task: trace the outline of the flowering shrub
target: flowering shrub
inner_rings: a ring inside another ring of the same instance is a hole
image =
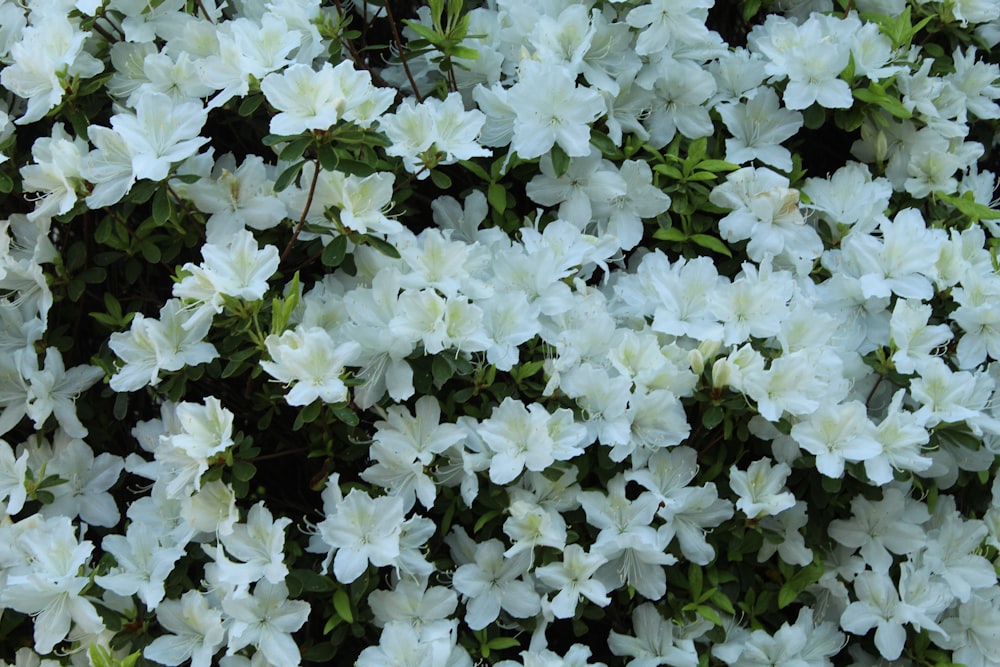
[[[652,0],[381,3],[304,0],[31,0],[0,0],[0,186],[5,218],[0,224],[0,656],[3,665],[241,665],[354,664],[364,667],[745,666],[775,664],[1000,664],[1000,483],[994,483],[1000,444],[999,211],[992,208],[1000,89],[998,0]]]

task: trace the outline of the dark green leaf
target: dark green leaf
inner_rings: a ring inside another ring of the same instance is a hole
[[[81,278],[74,278],[67,283],[67,293],[70,300],[74,302],[78,301],[83,294],[86,288],[86,284]]]
[[[453,376],[454,369],[445,356],[437,355],[433,358],[431,370],[435,385],[439,388]]]
[[[723,420],[725,416],[724,409],[720,406],[713,405],[706,409],[702,416],[702,425],[706,428],[711,430],[718,426]]]
[[[325,171],[332,171],[336,170],[339,164],[340,158],[331,144],[323,144],[318,147],[317,153],[320,164]]]
[[[360,422],[358,415],[355,412],[345,405],[334,405],[330,408],[338,420],[350,426],[357,426]]]
[[[431,180],[439,189],[447,189],[452,187],[452,182],[451,178],[447,176],[447,174],[437,170],[431,170],[430,175]]]
[[[247,97],[242,101],[238,109],[239,115],[245,117],[251,116],[260,106],[264,100],[264,96],[261,94],[256,94]]]
[[[368,245],[369,245],[388,257],[395,259],[399,259],[400,255],[396,248],[386,241],[370,234],[363,235],[363,242]]]
[[[245,482],[249,482],[256,475],[256,466],[251,462],[243,460],[238,460],[233,463],[232,470],[233,476],[238,480]]]
[[[611,160],[619,160],[625,156],[620,149],[608,135],[592,129],[590,139],[591,144],[598,148],[605,157]]]
[[[305,163],[303,160],[288,167],[280,174],[276,180],[274,187],[274,192],[280,192],[284,190],[295,181],[302,169]]]
[[[559,144],[554,144],[550,152],[550,157],[556,177],[561,177],[567,172],[570,165],[571,159],[565,152]]]
[[[347,244],[347,236],[339,235],[332,240],[324,247],[321,258],[323,265],[330,268],[334,268],[340,265],[343,261],[346,254]]]
[[[491,181],[490,177],[484,169],[476,163],[470,160],[462,160],[458,162],[462,167],[484,181]]]
[[[811,129],[817,129],[824,124],[826,116],[826,110],[818,104],[813,104],[803,112],[803,121],[806,128]]]
[[[152,214],[154,222],[158,225],[164,225],[170,218],[172,206],[166,185],[156,190],[152,205]]]
[[[287,162],[291,162],[300,158],[308,147],[313,141],[313,136],[302,136],[292,141],[283,147],[279,154],[279,159]]]

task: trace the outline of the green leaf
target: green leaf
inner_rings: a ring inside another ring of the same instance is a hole
[[[679,181],[684,179],[683,175],[680,170],[673,166],[664,164],[658,164],[653,167],[654,171]]]
[[[623,159],[624,155],[614,141],[606,134],[592,129],[590,140],[591,144],[598,148],[605,157],[611,160],[618,160]]]
[[[450,57],[468,60],[479,60],[479,53],[474,49],[458,45],[456,46],[449,47],[448,52]]]
[[[500,515],[499,511],[494,510],[483,513],[477,520],[474,525],[473,532],[476,533],[480,530],[491,520]]]
[[[238,115],[245,117],[251,116],[260,106],[264,100],[264,96],[261,94],[257,94],[246,97],[239,106],[238,111]]]
[[[891,96],[882,88],[876,84],[872,84],[867,88],[860,88],[853,91],[854,97],[860,101],[879,106],[900,119],[908,119],[912,118],[912,113],[906,109],[900,100]]]
[[[685,162],[686,165],[695,165],[701,162],[704,158],[707,152],[707,137],[703,137],[691,142],[688,148],[687,155]]]
[[[292,141],[300,137],[297,135],[280,135],[268,134],[261,141],[262,144],[268,147],[287,142]]]
[[[803,111],[803,120],[804,124],[807,129],[818,129],[824,124],[826,117],[826,110],[818,104],[814,103]]]
[[[157,189],[152,204],[152,214],[154,222],[158,225],[164,225],[170,218],[172,206],[166,186]]]
[[[275,182],[274,188],[274,192],[280,192],[284,190],[295,181],[302,169],[305,163],[304,161],[299,161],[285,169],[278,177]]]
[[[431,180],[439,189],[448,189],[452,187],[452,179],[446,174],[437,170],[431,170],[430,175]]]
[[[658,228],[653,234],[653,238],[660,240],[675,242],[682,242],[687,240],[687,237],[682,230],[674,227],[668,228]]]
[[[712,159],[707,160],[703,160],[695,166],[696,169],[712,172],[721,172],[739,170],[739,165],[724,160]]]
[[[348,594],[344,588],[339,588],[334,592],[333,601],[335,612],[348,623],[353,623],[354,619]]]
[[[485,170],[479,165],[477,163],[470,160],[462,160],[458,162],[462,167],[484,181],[490,181],[491,179]]]
[[[722,241],[715,237],[704,234],[693,234],[690,238],[695,244],[712,251],[724,255],[732,258],[732,254]]]
[[[441,355],[436,355],[433,359],[431,369],[432,375],[435,385],[439,388],[452,377],[454,373],[454,369],[447,359],[447,358]]]
[[[317,150],[318,159],[322,168],[327,171],[335,171],[339,164],[340,159],[334,148],[331,144],[321,144]]]
[[[386,241],[370,234],[363,235],[363,242],[368,245],[374,248],[383,254],[393,259],[399,259],[400,255],[396,248]]]
[[[282,148],[279,154],[279,159],[287,162],[291,162],[300,158],[308,147],[313,141],[313,137],[306,135],[298,138],[292,141]]]
[[[716,611],[712,608],[706,605],[698,605],[695,610],[702,617],[716,625],[721,627],[723,624],[722,620]]]
[[[251,462],[244,460],[237,460],[233,462],[232,470],[233,476],[238,480],[245,482],[249,482],[256,475],[256,466]]]
[[[965,192],[961,196],[949,195],[941,195],[940,198],[945,202],[953,206],[963,214],[969,217],[975,222],[982,220],[991,220],[1000,219],[1000,211],[993,209],[986,205],[976,202],[972,192]]]
[[[703,575],[701,567],[691,562],[688,569],[688,582],[692,599],[697,600],[701,597],[703,582]]]
[[[332,664],[337,652],[337,647],[330,641],[315,644],[304,650],[302,654],[302,659],[306,662],[316,664]],[[334,629],[335,625],[329,626],[328,622],[329,630],[323,633],[326,634]],[[332,617],[331,622],[338,617]]]
[[[317,419],[322,409],[322,403],[318,398],[308,405],[303,407],[298,413],[294,424],[293,425],[293,430],[298,430],[303,424],[311,423]]]
[[[744,23],[750,23],[751,19],[761,10],[762,0],[746,0],[742,9],[742,16]]]
[[[717,405],[712,405],[702,415],[702,425],[707,429],[711,430],[718,426],[723,420],[725,416],[723,408]]]
[[[444,36],[416,21],[410,20],[403,20],[402,22],[414,32],[422,38],[426,40],[435,46],[443,43],[445,39]]]
[[[715,605],[724,612],[731,615],[735,615],[736,612],[730,599],[725,594],[718,590],[716,590],[709,599]]]
[[[500,183],[491,183],[488,188],[487,193],[487,199],[490,205],[499,213],[503,214],[507,207],[507,191]]]
[[[550,151],[550,157],[556,177],[561,177],[567,172],[570,165],[571,159],[559,144],[554,144]]]
[[[162,253],[159,245],[154,240],[150,240],[140,245],[140,252],[145,260],[150,263],[157,263],[161,261],[162,257]]]
[[[321,258],[323,265],[329,268],[334,268],[340,265],[345,258],[347,246],[347,240],[346,236],[341,235],[336,237],[324,247]]]
[[[77,302],[86,290],[86,284],[82,279],[74,278],[67,283],[67,294],[71,301]]]
[[[487,642],[487,646],[492,650],[502,650],[520,646],[520,642],[516,638],[510,637],[495,637]]]
[[[301,582],[302,590],[315,593],[327,593],[334,590],[336,586],[334,582],[330,577],[305,568],[293,570],[295,578]]]
[[[13,179],[4,171],[0,171],[0,193],[7,194],[13,191],[14,184]]]
[[[331,410],[336,418],[340,421],[350,426],[357,426],[360,422],[358,415],[346,405],[339,404],[331,405]]]

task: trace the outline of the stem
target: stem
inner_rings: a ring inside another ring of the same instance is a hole
[[[870,402],[879,386],[884,378],[884,375],[879,374],[876,380],[871,389],[867,395],[865,401],[865,406],[869,408]]]
[[[91,27],[95,31],[103,37],[107,41],[110,43],[114,43],[118,41],[114,36],[98,24],[95,20]]]
[[[401,189],[412,183],[422,173],[427,170],[427,165],[422,165],[420,169],[416,172],[407,176],[406,178],[393,187],[393,193],[394,195]]]
[[[304,225],[314,197],[320,171],[319,159],[317,157],[314,162],[314,172],[307,195],[307,199],[302,213],[291,238],[282,253],[279,259],[279,263],[283,263],[289,253],[294,245]]]
[[[309,452],[309,448],[303,447],[290,450],[262,455],[243,460],[251,462],[256,462],[273,459],[305,452]]]
[[[410,83],[418,103],[422,102],[423,98],[419,91],[406,59],[404,46],[395,20],[391,12],[389,0],[384,0],[384,6],[386,10],[393,36],[399,48],[400,59],[405,72]]]
[[[201,12],[205,18],[207,20],[211,23],[215,23],[214,22],[206,8],[201,0],[195,0],[195,2]]]
[[[112,40],[115,41],[125,41],[125,35],[121,27],[120,27],[107,15],[106,11],[103,7],[99,13],[99,18],[103,18],[114,30],[119,36],[119,40]],[[96,27],[96,20],[95,22],[95,29]]]

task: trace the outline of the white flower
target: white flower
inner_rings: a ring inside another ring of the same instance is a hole
[[[252,233],[246,230],[240,230],[230,237],[224,245],[206,244],[202,247],[203,267],[219,293],[249,301],[261,300],[268,288],[267,281],[279,267],[279,252],[275,246],[267,245],[260,249]]]
[[[863,634],[872,628],[876,629],[874,641],[883,658],[894,661],[901,655],[906,639],[906,633],[904,625],[909,624],[934,630],[942,631],[921,609],[900,600],[899,594],[887,573],[864,571],[854,579],[854,590],[858,600],[850,604],[841,615],[840,624],[843,629],[856,634]]]
[[[123,596],[137,595],[148,610],[155,610],[165,595],[164,583],[177,561],[185,553],[182,546],[170,543],[169,536],[161,536],[149,523],[131,522],[125,535],[110,534],[104,537],[102,544],[104,551],[113,555],[116,563],[107,574],[96,577],[95,581],[102,587]]]
[[[8,568],[6,580],[0,591],[0,605],[34,616],[34,648],[43,654],[51,652],[56,645],[67,637],[73,624],[86,633],[97,633],[104,629],[103,621],[92,603],[81,595],[90,578],[83,574],[94,546],[88,541],[78,542],[75,530],[68,517],[60,516],[27,525],[19,535],[15,548],[23,551],[26,558],[25,566]]]
[[[169,633],[156,638],[144,649],[143,654],[146,658],[171,667],[178,666],[190,659],[192,667],[210,667],[213,656],[225,641],[225,631],[222,621],[222,612],[218,609],[210,607],[207,597],[198,591],[189,590],[178,600],[164,600],[156,609],[157,620]]]
[[[867,565],[879,572],[887,572],[894,561],[890,553],[905,554],[918,549],[926,545],[926,535],[921,525],[930,518],[925,506],[904,496],[903,492],[897,487],[887,487],[881,501],[872,502],[859,495],[851,501],[852,516],[850,520],[835,520],[830,523],[829,534],[837,542],[853,549],[859,549]]]
[[[95,366],[81,365],[66,371],[61,353],[56,348],[50,347],[46,349],[44,367],[39,369],[37,365],[37,359],[32,355],[27,355],[24,376],[29,385],[26,409],[27,414],[33,421],[36,428],[41,428],[48,417],[54,415],[60,426],[68,435],[77,438],[85,438],[88,432],[77,417],[75,401],[79,394],[89,388],[105,375],[103,370]]]
[[[504,557],[504,545],[498,540],[492,539],[476,544],[473,561],[459,566],[454,573],[453,580],[454,589],[467,597],[465,622],[474,630],[482,629],[496,620],[502,608],[516,618],[526,618],[538,613],[540,609],[540,597],[529,580],[524,577],[531,563],[531,556],[526,551],[511,557]]]
[[[588,88],[576,86],[572,76],[562,67],[528,61],[522,64],[518,82],[507,93],[507,102],[515,111],[511,149],[524,159],[539,157],[549,151],[556,143],[570,157],[584,156],[590,153],[590,124],[606,112],[606,106],[600,94]],[[546,91],[545,95],[537,94],[542,90]]]
[[[261,82],[261,89],[269,104],[280,111],[270,122],[270,132],[277,135],[296,135],[309,130],[326,130],[343,118],[366,127],[391,104],[393,96],[392,89],[376,89],[371,83],[370,73],[354,69],[352,60],[346,59],[335,67],[327,61],[318,72],[304,64],[294,64],[279,73],[269,73]]]
[[[579,544],[572,544],[565,547],[562,562],[554,562],[536,569],[535,574],[540,581],[557,593],[550,601],[552,611],[556,618],[573,618],[581,596],[602,607],[610,603],[606,586],[594,576],[600,566],[608,561],[604,556],[594,552],[586,553]]]
[[[400,554],[400,538],[403,521],[403,502],[399,497],[389,496],[374,498],[357,489],[353,489],[336,508],[317,528],[324,542],[336,553],[333,563],[334,576],[342,583],[351,583],[365,571],[369,562],[377,567],[381,567],[395,564]]]
[[[173,164],[190,157],[210,139],[199,134],[207,119],[207,113],[201,103],[189,100],[177,101],[161,93],[140,93],[134,113],[122,112],[111,117],[111,125],[132,152],[132,167],[135,177],[158,181],[166,178]]]
[[[816,469],[824,475],[835,478],[843,476],[845,461],[857,462],[876,457],[882,452],[882,447],[876,438],[876,427],[868,418],[865,406],[857,400],[830,406],[824,405],[804,420],[792,426],[791,436],[803,449],[816,456]]]
[[[803,119],[800,113],[779,107],[777,94],[770,88],[763,88],[751,99],[743,103],[720,104],[717,109],[732,137],[726,140],[726,161],[742,164],[756,159],[786,172],[792,171],[791,152],[782,145],[802,127]]]
[[[337,344],[326,330],[319,327],[299,328],[285,332],[279,336],[271,334],[264,340],[272,361],[260,361],[262,368],[275,379],[287,384],[295,384],[285,397],[289,405],[304,406],[319,398],[328,403],[337,403],[348,399],[348,389],[341,378],[345,365],[356,360],[361,350],[358,342],[348,341]]]
[[[27,107],[23,116],[15,121],[18,125],[35,122],[61,102],[66,90],[66,84],[69,77],[90,78],[103,71],[103,63],[84,50],[84,44],[90,33],[81,31],[64,13],[54,10],[32,14],[33,24],[23,30],[20,40],[11,44],[9,55],[5,53],[5,66],[0,74],[0,82],[6,88],[27,101]]]
[[[791,472],[789,465],[780,463],[772,467],[771,460],[766,457],[752,462],[746,471],[739,470],[735,465],[730,468],[730,484],[733,490],[739,497],[735,506],[744,512],[748,518],[754,519],[770,515],[776,515],[795,505],[795,497],[790,491],[783,491],[786,479]]]
[[[288,589],[283,580],[276,583],[261,579],[254,587],[252,594],[226,596],[222,601],[223,608],[230,620],[228,627],[228,655],[251,644],[273,665],[298,665],[302,659],[297,643],[290,635],[306,623],[311,607],[306,601],[288,599]]]
[[[696,667],[698,663],[698,655],[692,638],[682,636],[681,628],[673,622],[664,619],[653,604],[645,603],[636,608],[632,616],[633,636],[626,635],[613,631],[608,636],[608,646],[614,655],[633,658],[626,664],[630,667],[656,667],[662,665],[670,665],[674,667]]]
[[[18,514],[21,510],[27,498],[25,483],[29,454],[27,450],[22,451],[21,455],[15,459],[14,453],[9,444],[0,439],[0,500],[6,499],[5,514],[12,516]]]

